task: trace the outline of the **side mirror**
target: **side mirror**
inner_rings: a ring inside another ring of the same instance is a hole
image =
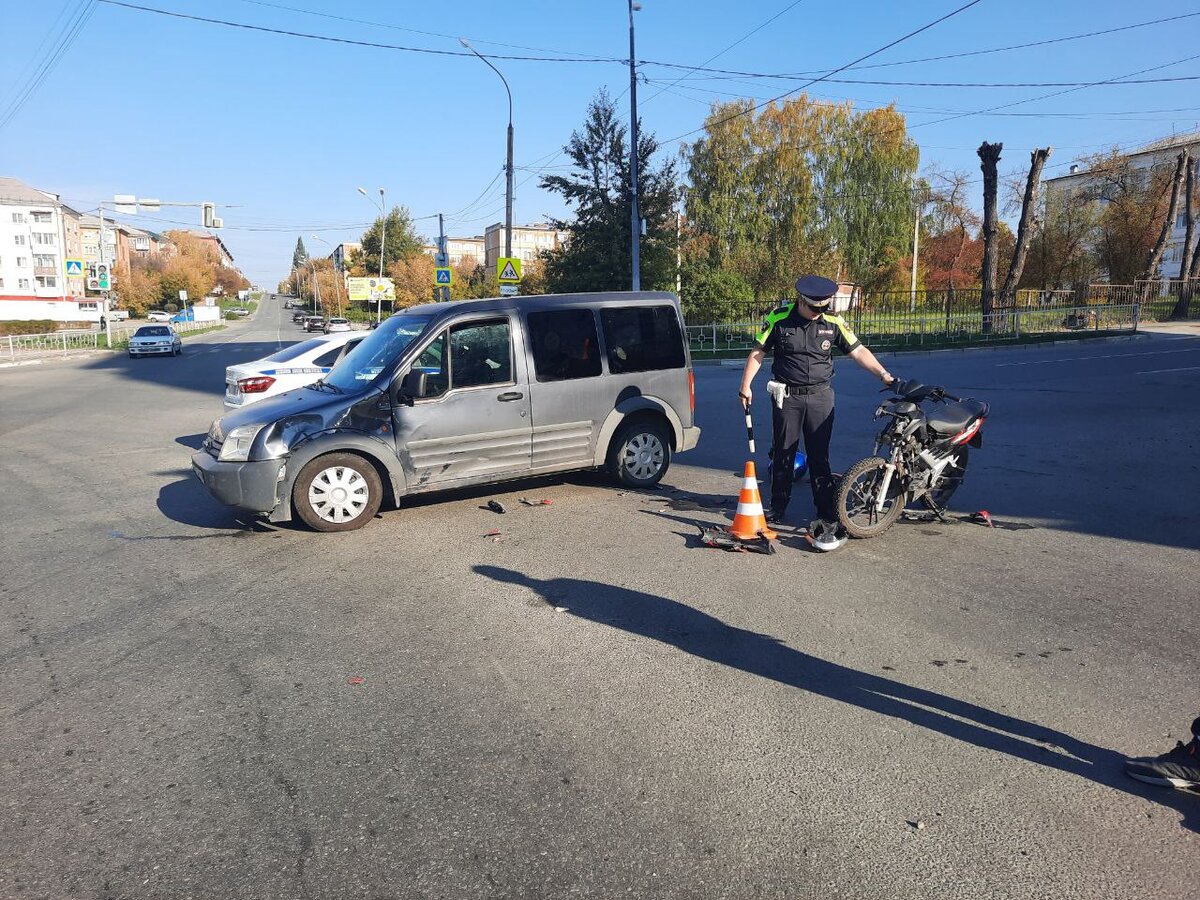
[[[426,390],[427,372],[414,370],[408,372],[402,379],[398,395],[399,399],[407,405],[412,406],[415,399],[425,396]]]

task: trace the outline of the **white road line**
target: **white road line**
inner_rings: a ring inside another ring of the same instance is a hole
[[[1200,343],[1197,346],[1175,350],[1165,350],[1130,353],[1099,355],[1058,359],[1028,361],[994,364],[998,367],[1006,367],[1064,363],[1071,363],[1084,360],[1088,360],[1133,357],[1200,351]]]
[[[1200,370],[1200,366],[1193,366],[1194,367],[1171,368],[1173,369],[1152,370],[1142,371],[1135,373],[1139,375],[1154,374],[1168,373]]]

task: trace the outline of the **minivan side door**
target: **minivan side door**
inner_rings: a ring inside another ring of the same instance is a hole
[[[411,370],[426,374],[426,390],[422,397],[392,404],[397,454],[404,469],[410,491],[517,474],[531,469],[531,418],[524,349],[519,332],[508,315],[501,314],[458,321],[438,333],[422,347],[411,364],[397,373],[396,387]]]

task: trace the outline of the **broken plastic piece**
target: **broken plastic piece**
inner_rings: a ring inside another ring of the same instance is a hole
[[[361,685],[365,683],[366,679],[361,676],[349,676],[346,682],[350,685]]]
[[[979,510],[971,515],[971,519],[992,528],[996,527],[989,512],[986,510]]]
[[[498,501],[493,499],[488,501],[486,508],[499,514],[507,513],[505,507]]]
[[[530,499],[522,497],[519,502],[527,506],[541,506],[552,505],[552,500],[548,499],[528,500]]]

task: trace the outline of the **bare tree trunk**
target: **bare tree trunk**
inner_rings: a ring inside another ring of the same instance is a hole
[[[984,214],[982,230],[984,247],[981,276],[982,289],[981,296],[982,331],[986,334],[992,332],[992,313],[995,297],[997,273],[997,217],[998,165],[1003,145],[999,143],[991,144],[984,141],[976,151],[980,158],[984,189]]]
[[[1188,315],[1192,290],[1190,265],[1194,252],[1195,230],[1194,189],[1197,166],[1195,161],[1189,160],[1187,166],[1185,196],[1185,220],[1186,224],[1184,245],[1179,274],[1181,284],[1179,297],[1171,314],[1171,319],[1185,319]]]
[[[1158,238],[1155,243],[1146,264],[1144,277],[1147,283],[1142,296],[1142,303],[1147,301],[1153,289],[1152,284],[1158,280],[1158,272],[1166,243],[1173,229],[1183,177],[1190,157],[1186,149],[1178,154],[1176,170],[1173,176],[1170,199],[1165,219]]]
[[[1031,164],[1024,195],[1012,260],[1000,293],[1000,306],[1015,306],[1015,294],[1022,275],[1033,233],[1037,227],[1036,214],[1042,169],[1053,149],[1052,148],[1036,149],[1031,153]]]

